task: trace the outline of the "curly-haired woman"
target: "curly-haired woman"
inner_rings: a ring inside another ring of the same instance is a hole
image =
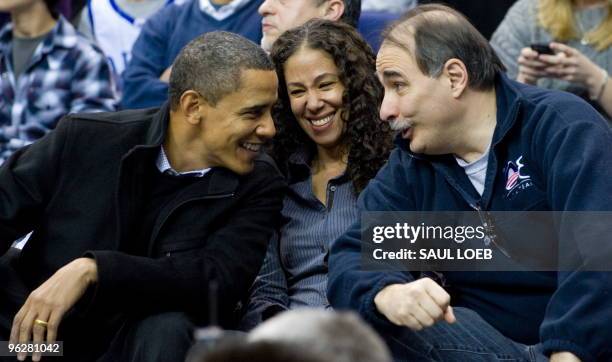
[[[527,84],[536,84],[541,87],[568,91],[581,96],[592,103],[608,120],[612,122],[612,87],[609,76],[612,71],[612,0],[519,0],[510,10],[492,37],[491,44],[508,70],[509,76]],[[541,45],[539,51],[532,49],[531,44]]]
[[[386,124],[379,121],[378,111],[383,93],[375,74],[375,57],[367,44],[352,27],[336,22],[313,20],[298,28],[285,32],[273,45],[271,55],[276,65],[279,78],[279,103],[275,110],[277,133],[273,147],[273,154],[281,169],[286,173],[290,184],[283,210],[284,223],[277,236],[271,240],[267,257],[253,288],[247,315],[243,321],[243,326],[246,330],[280,311],[304,306],[317,307],[330,307],[326,297],[327,277],[327,255],[330,244],[358,219],[356,198],[385,162],[392,147],[391,132]]]

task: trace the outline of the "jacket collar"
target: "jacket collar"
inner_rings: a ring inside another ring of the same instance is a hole
[[[135,145],[127,152],[123,156],[121,161],[122,165],[129,163],[134,159],[138,160],[137,164],[140,168],[150,160],[154,163],[164,139],[167,129],[169,121],[169,106],[167,101],[159,108],[147,124],[148,126],[145,132],[144,137],[142,142]]]
[[[140,160],[144,159],[148,162],[154,162],[154,161],[165,138],[170,120],[170,107],[168,102],[165,102],[154,115],[146,132],[143,144],[137,145],[124,156],[124,160],[133,156]],[[210,178],[206,194],[217,194],[232,193],[238,187],[239,181],[239,176],[229,170],[222,168],[212,168]],[[197,192],[189,196],[196,197]]]
[[[499,74],[496,78],[496,90],[497,112],[497,125],[493,136],[492,147],[496,145],[504,139],[508,133],[515,125],[519,116],[519,111],[524,101],[524,97],[518,87],[518,83],[510,79],[504,74]]]
[[[170,109],[169,102],[165,102],[158,110],[153,117],[152,121],[145,135],[144,146],[161,146],[164,140],[165,136],[167,132],[168,126],[170,119]]]
[[[443,175],[448,182],[453,186],[472,207],[487,207],[491,199],[492,193],[492,185],[495,181],[497,165],[497,160],[494,150],[496,145],[503,141],[509,132],[515,125],[519,116],[519,112],[524,99],[517,83],[507,78],[506,74],[498,74],[496,78],[496,86],[497,124],[493,136],[491,147],[492,151],[489,155],[489,161],[484,192],[481,198],[476,191],[463,170],[458,165],[453,156],[449,154],[443,155],[432,155],[418,154],[411,152],[406,141],[398,135],[395,141],[399,148],[410,155],[413,158],[429,162],[434,168],[438,172]]]

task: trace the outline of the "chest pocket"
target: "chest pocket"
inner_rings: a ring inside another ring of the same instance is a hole
[[[494,199],[490,206],[494,215],[496,232],[499,237],[498,241],[512,257],[516,261],[522,264],[538,268],[552,265],[551,255],[555,255],[557,237],[551,213],[546,212],[550,210],[547,199],[546,191],[542,186],[541,177],[537,170],[530,166],[530,162],[519,156],[513,161],[508,161],[496,183],[497,191],[501,196]]]

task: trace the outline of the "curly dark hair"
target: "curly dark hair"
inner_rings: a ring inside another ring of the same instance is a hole
[[[370,47],[351,26],[338,22],[316,19],[282,34],[272,47],[271,56],[275,64],[279,80],[279,100],[273,112],[277,133],[272,146],[272,153],[281,168],[285,170],[288,156],[304,147],[315,153],[316,146],[299,125],[292,112],[284,75],[284,63],[303,46],[311,49],[320,50],[330,55],[339,71],[339,78],[345,88],[342,101],[345,111],[340,113],[345,125],[342,142],[346,142],[348,150],[347,172],[352,182],[355,193],[360,193],[386,161],[392,147],[392,135],[388,124],[380,121],[378,112],[383,96],[383,89],[375,73],[375,57]]]

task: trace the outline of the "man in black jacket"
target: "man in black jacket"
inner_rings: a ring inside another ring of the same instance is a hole
[[[207,312],[212,304],[218,306],[215,317],[222,326],[232,327],[233,314],[245,297],[259,269],[282,204],[284,182],[272,163],[259,155],[260,148],[276,134],[270,112],[277,96],[277,79],[272,62],[257,45],[235,34],[216,32],[199,37],[184,48],[175,62],[170,82],[169,103],[157,109],[66,116],[55,131],[34,144],[15,153],[0,169],[0,255],[8,251],[11,241],[34,229],[18,260],[0,267],[0,339],[18,343],[64,340],[64,356],[79,361],[100,359],[112,361],[181,360],[190,344],[190,326],[212,322]]]

